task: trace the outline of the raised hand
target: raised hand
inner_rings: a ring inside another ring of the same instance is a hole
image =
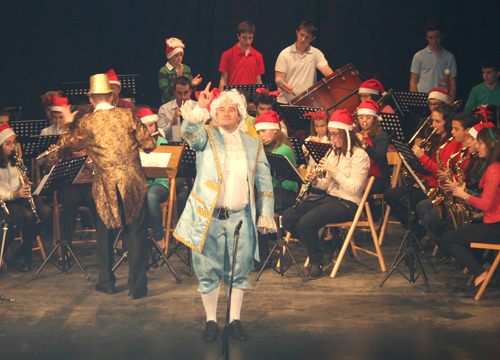
[[[203,79],[199,76],[201,75],[199,74],[194,78],[193,79],[191,85],[192,87],[196,87],[197,86],[201,83]]]

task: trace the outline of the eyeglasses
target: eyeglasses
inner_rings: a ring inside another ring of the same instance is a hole
[[[431,106],[438,106],[442,103],[437,103],[429,102],[428,105]]]
[[[340,135],[342,133],[340,132],[336,132],[334,133],[330,132],[329,135],[331,137],[336,137]]]

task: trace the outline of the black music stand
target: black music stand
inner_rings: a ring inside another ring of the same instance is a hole
[[[264,88],[269,91],[270,87],[271,89],[271,84],[244,84],[240,85],[225,85],[224,90],[229,90],[233,89],[240,90],[244,90],[248,92],[251,96],[253,95],[257,88]]]
[[[304,130],[307,132],[310,128],[310,116],[303,115],[310,112],[316,112],[322,109],[319,108],[309,107],[304,106],[292,105],[281,105],[281,109],[283,113],[285,118],[290,126],[292,130],[296,131],[299,130]]]
[[[49,120],[45,119],[46,120],[27,120],[17,121],[9,123],[10,124],[18,139],[26,138],[35,135],[39,135],[43,129],[49,126]]]
[[[90,86],[89,81],[76,81],[72,82],[62,82],[62,89],[68,100],[70,104],[78,104],[89,103],[89,99],[87,94],[89,91]]]
[[[27,159],[30,158],[36,158],[39,154],[48,149],[51,145],[56,144],[60,137],[60,135],[33,135],[25,139],[26,140],[23,145],[23,157]]]
[[[282,235],[282,220],[283,210],[281,202],[282,192],[282,183],[284,180],[288,180],[296,182],[300,184],[304,184],[304,181],[288,158],[282,155],[269,152],[266,152],[267,158],[271,168],[271,174],[275,177],[278,182],[278,200],[277,211],[279,215],[277,226],[277,240],[272,250],[262,266],[257,276],[256,281],[258,281],[262,273],[275,251],[280,247],[280,265],[279,270],[274,267],[273,268],[280,276],[284,276],[285,273],[291,265],[284,269],[284,250],[286,249],[292,260],[293,264],[297,269],[303,281],[306,283],[307,279],[303,274],[287,244]]]
[[[409,113],[416,108],[420,110],[420,111],[428,109],[428,93],[410,92],[394,92],[392,96],[395,106],[399,110],[400,114]]]
[[[383,130],[388,133],[391,138],[395,138],[404,142],[405,138],[401,125],[399,115],[392,113],[381,113],[382,121],[381,119],[380,124]]]
[[[378,286],[382,287],[385,282],[395,270],[397,271],[413,285],[421,274],[425,285],[427,292],[431,292],[426,273],[418,256],[414,244],[418,245],[420,249],[432,270],[436,272],[429,259],[415,235],[413,227],[414,213],[412,206],[412,194],[415,182],[425,194],[427,190],[414,171],[427,175],[432,174],[423,168],[420,162],[413,153],[407,143],[393,139],[393,142],[405,167],[412,176],[413,180],[407,185],[408,195],[408,227],[389,272]],[[404,260],[409,269],[409,277],[396,267]],[[415,275],[415,262],[420,272]],[[404,245],[406,245],[406,249],[403,250]]]
[[[293,150],[296,157],[296,161],[297,165],[307,165],[307,162],[304,156],[304,153],[302,149],[302,146],[299,139],[294,137],[289,137],[288,139],[292,145]]]
[[[61,203],[64,204],[64,189],[73,183],[80,173],[88,157],[84,156],[57,163],[51,170],[42,180],[33,194],[34,195],[44,194],[55,191],[61,191],[62,196],[63,198]],[[58,248],[61,247],[62,253],[62,262],[61,266],[54,262],[51,263],[63,273],[66,274],[71,267],[67,253],[69,252],[72,256],[87,280],[90,280],[89,276],[74,253],[68,243],[67,239],[61,238],[41,266],[34,275],[32,279],[35,279],[55,253]],[[62,222],[62,227],[64,230],[64,222]]]
[[[324,158],[328,152],[332,147],[332,143],[325,143],[310,141],[306,141],[305,140],[304,145],[306,147],[316,164],[320,164],[319,163],[323,157]]]

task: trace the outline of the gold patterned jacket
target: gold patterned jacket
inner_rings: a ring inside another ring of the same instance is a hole
[[[62,148],[70,146],[75,149],[86,148],[93,161],[95,172],[92,192],[99,215],[108,228],[117,228],[123,225],[120,218],[117,189],[124,204],[125,221],[127,225],[139,218],[139,217],[147,191],[147,180],[141,165],[139,154],[139,147],[148,152],[156,149],[156,142],[149,134],[144,124],[128,109],[122,108],[101,109],[99,105],[94,113],[81,119],[76,130],[72,132],[68,131],[62,134],[61,139]]]
[[[201,252],[204,246],[207,234],[220,192],[225,166],[226,152],[225,143],[218,127],[206,125],[191,118],[195,116],[190,108],[182,107],[182,113],[184,120],[181,126],[181,135],[196,152],[196,162],[197,176],[192,191],[174,232],[174,237],[196,251]],[[273,220],[274,212],[274,196],[269,165],[261,141],[241,132],[241,137],[247,160],[247,167],[250,207],[252,219],[257,219],[257,208],[260,215],[258,224],[253,223],[254,256],[258,261],[257,228],[268,227],[270,232],[274,232],[276,226]],[[261,219],[268,219],[270,222],[261,222]],[[202,121],[208,115],[207,111],[205,117],[201,116]]]

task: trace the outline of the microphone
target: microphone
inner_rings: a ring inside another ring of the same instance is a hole
[[[240,220],[236,227],[235,232],[235,237],[240,235],[239,234],[239,233],[242,226],[243,220]]]

